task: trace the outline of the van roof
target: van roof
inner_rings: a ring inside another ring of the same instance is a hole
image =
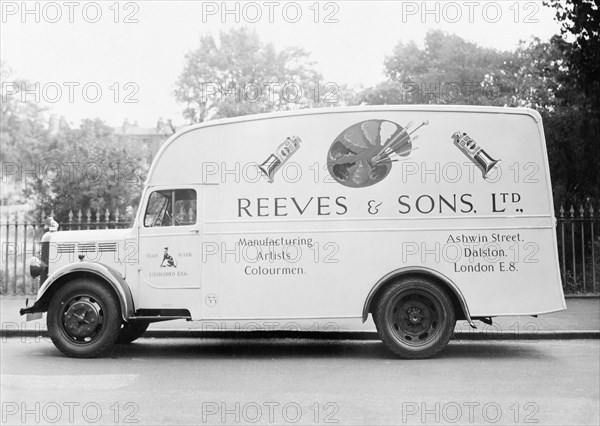
[[[178,131],[162,144],[149,170],[146,183],[150,182],[154,170],[162,155],[178,138],[187,133],[199,129],[245,122],[258,121],[278,118],[315,115],[338,114],[342,113],[403,111],[420,112],[436,111],[441,112],[472,112],[496,114],[505,114],[528,115],[539,124],[542,120],[540,115],[537,111],[527,108],[484,106],[460,105],[424,105],[406,104],[404,105],[371,105],[319,108],[310,108],[249,115],[212,120],[187,126]]]
[[[189,131],[205,127],[224,125],[233,123],[263,120],[274,118],[281,118],[289,116],[296,116],[341,113],[385,111],[435,111],[458,112],[471,112],[505,114],[523,114],[532,116],[536,121],[540,120],[540,116],[537,111],[528,108],[466,105],[422,105],[406,104],[404,105],[375,105],[311,108],[247,115],[237,117],[212,120],[187,126],[180,130],[170,138],[173,139],[178,136]],[[163,146],[170,142],[168,139]]]

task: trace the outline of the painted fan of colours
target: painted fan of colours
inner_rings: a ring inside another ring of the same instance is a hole
[[[329,173],[336,181],[345,186],[358,188],[371,186],[383,180],[390,173],[394,157],[408,155],[412,148],[412,141],[405,127],[388,120],[373,119],[357,123],[347,128],[336,137],[328,152],[327,161]]]

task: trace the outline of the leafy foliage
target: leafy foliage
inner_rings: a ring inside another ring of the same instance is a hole
[[[146,170],[142,169],[141,152],[136,152],[130,147],[122,145],[113,133],[111,128],[98,119],[84,119],[79,128],[71,129],[65,124],[57,129],[50,129],[44,108],[14,94],[3,97],[1,106],[2,110],[0,126],[1,160],[4,164],[13,162],[11,169],[18,172],[6,176],[2,188],[15,187],[22,197],[14,196],[11,202],[29,201],[39,212],[44,211],[48,214],[54,209],[57,222],[66,222],[70,209],[76,214],[80,208],[85,212],[88,208],[102,213],[108,208],[112,213],[117,208],[123,211],[128,205],[136,206],[139,200],[140,192]],[[27,82],[23,80],[13,79],[10,69],[3,62],[1,72],[3,81]]]
[[[29,146],[45,135],[46,131],[42,119],[44,109],[37,104],[28,102],[20,102],[20,97],[9,94],[8,87],[12,91],[15,86],[20,88],[22,84],[29,85],[26,80],[15,78],[12,71],[3,60],[0,64],[0,81],[10,83],[2,86],[0,109],[0,145],[2,148],[0,151],[0,161],[4,163],[9,162],[16,162],[20,161],[20,154],[24,146]]]
[[[561,31],[563,35],[567,34],[575,37],[572,51],[569,57],[570,72],[574,83],[587,94],[586,98],[597,113],[600,102],[600,5],[598,0],[550,0],[543,3],[556,9],[556,18],[562,25]]]
[[[546,0],[545,5],[556,9],[556,17],[562,24],[562,33],[546,41],[535,38],[521,42],[513,52],[485,48],[456,36],[433,30],[427,34],[422,48],[413,42],[399,42],[384,62],[386,81],[355,94],[347,87],[340,87],[343,103],[384,104],[422,103],[521,106],[537,109],[543,115],[555,198],[566,204],[580,204],[600,199],[600,113],[600,14],[597,0]],[[98,120],[85,120],[79,129],[63,128],[53,134],[45,125],[45,112],[40,106],[8,96],[1,106],[0,124],[1,162],[15,161],[41,165],[40,174],[26,182],[25,196],[47,211],[54,207],[58,220],[63,220],[70,209],[110,209],[136,203],[144,172],[139,167],[138,154],[118,143],[109,127]],[[277,51],[272,44],[262,42],[256,33],[245,28],[222,32],[216,38],[211,35],[202,35],[197,49],[186,55],[183,71],[176,82],[175,98],[185,104],[184,117],[192,123],[218,118],[323,105],[310,88],[321,79],[306,51],[295,47]],[[71,162],[77,166],[60,166],[61,177],[55,176],[49,164],[62,164]],[[13,79],[10,70],[2,63],[2,80]],[[299,97],[294,89],[299,87],[302,91]]]
[[[84,213],[88,209],[104,213],[107,208],[112,213],[116,209],[122,211],[128,206],[138,206],[145,171],[140,168],[143,160],[128,147],[120,144],[112,129],[98,119],[85,119],[78,129],[62,129],[56,134],[47,134],[23,154],[23,160],[37,171],[34,176],[27,176],[24,191],[25,196],[34,200],[37,210],[54,211],[56,220],[60,223],[66,221],[70,210],[76,213],[80,208]]]
[[[600,113],[600,5],[598,0],[551,0],[544,3],[556,9],[556,18],[562,25],[562,35],[575,38],[574,43],[566,43],[570,48],[565,56],[565,64],[569,75],[563,80],[564,88],[563,102],[558,105],[547,126],[551,138],[562,133],[557,143],[568,141],[565,154],[573,154],[573,170],[559,177],[558,190],[564,185],[566,201],[573,203],[591,203],[600,199]],[[560,150],[560,146],[553,149]]]
[[[176,84],[175,96],[178,101],[185,104],[184,117],[191,123],[202,122],[209,119],[238,116],[256,113],[311,107],[319,104],[311,87],[321,79],[320,74],[313,69],[307,52],[300,48],[293,47],[277,52],[273,45],[261,42],[257,34],[245,28],[240,28],[220,33],[218,41],[211,35],[201,36],[199,48],[186,55],[184,68]]]
[[[512,55],[508,52],[498,52],[492,49],[482,48],[455,35],[449,35],[439,31],[430,31],[426,36],[423,48],[419,48],[413,40],[407,43],[399,42],[384,62],[385,73],[389,79],[372,89],[367,89],[362,95],[362,101],[369,103],[422,103],[445,104],[481,104],[500,103],[495,92],[491,89],[499,77],[496,70],[500,70],[504,61],[508,61]]]
[[[589,107],[589,93],[574,76],[573,57],[578,55],[578,45],[568,42],[557,34],[545,43],[538,38],[520,42],[513,53],[484,48],[453,35],[448,35],[438,30],[427,33],[423,49],[412,42],[398,44],[383,63],[388,80],[362,92],[359,97],[360,102],[371,104],[393,104],[416,103],[491,105],[534,108],[543,114],[555,200],[567,204],[583,204],[600,199],[600,150],[598,120]]]

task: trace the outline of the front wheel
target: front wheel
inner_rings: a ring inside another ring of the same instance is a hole
[[[69,357],[88,358],[100,356],[115,342],[119,334],[121,322],[120,306],[117,298],[113,291],[104,283],[88,279],[77,279],[63,285],[53,296],[48,308],[47,321],[48,332],[55,346]]]
[[[392,284],[386,289],[378,300],[374,317],[378,332],[386,347],[402,358],[411,359],[429,358],[443,349],[451,338],[455,324],[455,314],[453,304],[448,295],[438,284],[423,278],[417,277],[405,279]]]

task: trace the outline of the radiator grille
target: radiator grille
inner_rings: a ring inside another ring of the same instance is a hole
[[[57,246],[57,254],[74,253],[75,251],[75,245],[72,243],[59,243]]]

